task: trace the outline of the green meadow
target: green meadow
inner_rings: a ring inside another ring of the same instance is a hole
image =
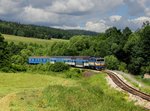
[[[18,36],[3,34],[2,35],[4,36],[5,40],[9,42],[13,42],[17,43],[21,42],[29,44],[30,43],[36,43],[42,45],[55,43],[53,42],[68,42],[68,40],[60,39],[53,39],[53,38],[50,40],[40,39],[34,38],[30,38]]]
[[[10,93],[18,92],[26,90],[43,89],[45,87],[49,85],[59,85],[57,84],[65,85],[65,83],[67,83],[66,85],[71,85],[76,83],[76,81],[67,79],[60,77],[56,77],[45,75],[38,74],[24,73],[5,73],[1,72],[0,75],[0,97],[2,97]]]
[[[48,75],[39,74],[23,73],[0,73],[0,94],[1,98],[8,94],[15,93],[15,98],[11,99],[8,106],[11,111],[144,111],[144,109],[140,107],[136,106],[135,106],[133,102],[128,102],[126,98],[127,98],[127,95],[117,91],[109,87],[105,78],[106,78],[106,74],[102,73],[97,74],[91,77],[83,78],[85,77],[79,78],[66,78],[64,75],[65,71],[64,73],[55,73],[56,75],[52,74]]]

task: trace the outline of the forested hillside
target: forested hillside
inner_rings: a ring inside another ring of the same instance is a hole
[[[29,56],[96,56],[105,57],[106,65],[108,69],[127,71],[133,74],[142,74],[142,75],[146,73],[150,74],[150,46],[149,48],[150,42],[150,26],[145,24],[142,28],[135,32],[132,32],[127,26],[124,30],[120,30],[115,27],[109,28],[106,32],[94,37],[86,36],[75,36],[71,38],[69,42],[65,42],[57,41],[59,42],[54,42],[51,44],[39,45],[41,44],[31,43],[27,44],[22,42],[17,43],[11,42],[7,43],[1,35],[0,39],[0,46],[1,50],[0,55],[0,62],[1,70],[6,71],[23,71],[27,70],[28,66],[27,64],[27,60]]]
[[[52,28],[43,26],[29,25],[22,24],[13,22],[9,22],[0,20],[0,32],[4,34],[8,34],[20,36],[29,37],[44,39],[59,38],[64,39],[68,39],[75,35],[97,35],[97,33],[95,32],[90,31],[78,30],[67,30]]]

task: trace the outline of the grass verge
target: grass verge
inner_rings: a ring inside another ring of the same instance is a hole
[[[65,79],[67,82],[70,81],[72,82],[62,85],[65,83],[61,81],[61,79],[65,80],[63,79],[65,78],[56,78],[60,80],[57,80],[54,79],[54,84],[49,84],[49,86],[42,90],[34,90],[26,92],[22,92],[17,94],[17,98],[13,101],[10,103],[11,111],[18,111],[22,110],[27,111],[143,111],[145,110],[140,107],[136,106],[135,107],[133,102],[127,102],[124,98],[126,95],[113,89],[112,89],[107,85],[105,77],[107,75],[103,74],[99,74],[88,78],[79,79],[75,80],[69,79]],[[61,83],[59,84],[58,85],[58,81]]]
[[[133,80],[123,75],[124,78],[131,84],[135,87],[139,89],[140,91],[150,94],[150,79],[144,79],[140,77],[142,76],[137,76],[131,75],[131,77],[137,81],[139,82],[137,82],[131,81]]]

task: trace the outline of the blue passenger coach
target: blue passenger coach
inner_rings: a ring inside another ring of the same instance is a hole
[[[97,57],[85,56],[54,56],[50,57],[29,57],[28,63],[31,64],[38,64],[42,63],[43,64],[49,62],[53,64],[57,62],[62,62],[71,66],[84,68],[88,68],[100,70],[105,68],[105,63],[104,58]]]

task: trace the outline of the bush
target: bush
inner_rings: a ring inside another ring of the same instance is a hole
[[[54,63],[56,64],[52,64],[51,68],[50,66],[51,71],[55,72],[59,72],[64,71],[69,69],[69,66],[67,64],[59,62]]]
[[[21,65],[13,64],[12,66],[12,70],[20,72],[25,71],[27,70],[25,65]]]
[[[111,55],[112,56],[106,56],[105,59],[105,63],[107,68],[113,70],[118,70],[119,62],[119,61],[115,56]]]
[[[0,70],[4,72],[9,72],[10,70],[10,68],[6,67],[4,67]]]
[[[135,58],[131,58],[131,61],[128,66],[128,70],[131,71],[129,72],[135,75],[139,75],[141,72],[141,67],[144,63],[144,59],[141,57],[133,57]]]
[[[69,71],[65,73],[66,78],[79,78],[83,75],[81,73],[77,73]]]
[[[126,72],[128,72],[126,68],[127,67],[126,63],[122,62],[121,62],[118,69],[121,71]]]
[[[45,66],[44,68],[45,64],[39,64],[36,66],[36,70],[39,71],[46,71]]]
[[[75,72],[79,74],[80,74],[84,71],[82,69],[74,68],[76,69],[71,69],[71,71]]]
[[[45,71],[51,71],[51,67],[54,65],[48,62],[44,65],[43,69],[45,69]]]
[[[141,66],[141,71],[140,73],[143,77],[144,75],[145,74],[150,74],[150,66],[143,66],[142,68]]]
[[[11,58],[11,63],[16,64],[22,65],[26,62],[22,56],[18,55],[13,55]]]
[[[65,73],[67,79],[68,78],[80,78],[82,75],[82,70],[78,69],[71,69],[71,70]]]
[[[45,71],[50,72],[48,71],[59,72],[64,71],[69,69],[69,66],[63,63],[60,63],[58,62],[54,64],[49,63],[43,64],[33,65],[29,65],[29,68],[28,69],[32,71]]]

